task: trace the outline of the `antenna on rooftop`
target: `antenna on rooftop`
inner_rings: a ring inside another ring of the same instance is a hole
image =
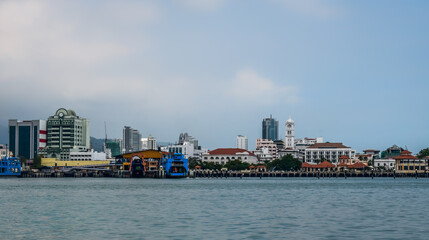
[[[107,143],[107,128],[106,121],[104,122],[105,124],[105,146]]]

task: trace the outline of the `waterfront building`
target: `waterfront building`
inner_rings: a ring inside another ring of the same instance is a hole
[[[207,162],[212,162],[218,164],[225,164],[229,161],[234,160],[238,160],[252,164],[256,164],[259,162],[257,156],[251,152],[243,149],[233,148],[218,148],[207,153],[203,153],[202,156],[202,161]]]
[[[302,171],[309,172],[328,171],[334,171],[336,167],[335,165],[327,161],[324,161],[319,164],[310,164],[307,162],[303,162],[301,168]]]
[[[394,158],[395,160],[395,170],[399,173],[413,173],[417,172],[420,173],[425,172],[426,168],[426,162],[424,159],[420,159],[415,156],[413,156],[411,152],[407,150],[405,150],[400,153],[400,155]]]
[[[194,144],[190,142],[183,142],[183,144],[171,145],[168,146],[168,152],[173,153],[179,153],[184,155],[186,159],[189,159],[190,157],[194,157]]]
[[[395,159],[391,158],[387,159],[374,159],[374,167],[383,168],[385,168],[385,170],[389,170],[394,169],[395,165]]]
[[[305,149],[305,157],[304,161],[310,163],[316,163],[321,161],[326,160],[330,161],[335,164],[338,163],[339,157],[345,155],[351,158],[355,158],[356,151],[349,147],[345,146],[341,143],[332,143],[326,142],[328,143],[317,143]]]
[[[291,155],[293,157],[298,159],[302,161],[304,154],[305,153],[301,153],[299,150],[295,149],[293,149],[285,148],[287,149],[279,150],[278,149],[277,156],[280,159],[287,155]]]
[[[248,140],[246,136],[238,135],[237,138],[237,148],[242,149],[248,150]]]
[[[9,119],[9,150],[13,156],[18,157],[24,157],[27,159],[32,159],[38,154],[39,150],[45,148],[47,143],[47,135],[46,137],[47,129],[47,124],[45,120],[41,120],[19,121],[16,119]]]
[[[0,159],[2,159],[7,156],[8,152],[8,148],[7,145],[0,144]]]
[[[107,154],[104,152],[98,152],[91,149],[90,151],[84,152],[70,152],[70,160],[73,161],[87,161],[106,160],[107,158]]]
[[[285,148],[290,149],[295,149],[295,145],[294,128],[295,126],[294,121],[290,118],[286,121],[285,128],[286,126],[285,143]]]
[[[268,149],[269,153],[275,158],[277,158],[277,146],[272,140],[266,139],[257,138],[256,141],[256,150],[259,150],[264,148]]]
[[[394,158],[401,155],[401,152],[406,150],[396,145],[391,146],[393,147],[388,148],[384,151],[381,152],[381,158]]]
[[[142,149],[141,144],[141,135],[138,130],[136,130],[132,128],[129,126],[124,126],[123,131],[123,148],[125,153],[131,152],[138,151]]]
[[[75,111],[61,108],[56,111],[55,116],[50,116],[47,121],[47,143],[46,148],[39,150],[41,154],[48,158],[56,158],[62,160],[70,160],[70,152],[85,152],[89,151],[90,147],[89,120],[76,115]]]
[[[267,118],[263,119],[262,124],[262,139],[266,139],[274,141],[278,139],[278,120],[274,119],[270,114],[270,118]]]

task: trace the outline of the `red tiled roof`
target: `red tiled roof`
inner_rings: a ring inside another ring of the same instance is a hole
[[[358,156],[365,157],[370,157],[373,155],[369,154],[357,154],[356,157],[360,157]]]
[[[352,165],[349,165],[348,168],[362,169],[366,167],[366,165],[361,162],[358,162]]]
[[[338,158],[340,159],[350,159],[347,155],[343,155]]]
[[[327,161],[325,161],[321,163],[315,166],[317,166],[317,168],[334,168],[335,166],[335,165]]]
[[[306,162],[303,162],[301,167],[304,168],[311,168],[315,165],[312,165]]]
[[[363,152],[379,152],[379,150],[371,149],[366,149],[368,150],[363,150]]]
[[[413,153],[407,150],[405,150],[401,152],[401,155],[409,155]]]
[[[220,148],[207,152],[211,155],[234,155],[238,153],[241,153],[246,152],[250,155],[255,156],[254,154],[244,149],[234,148]]]
[[[402,155],[398,156],[394,158],[395,160],[414,159],[418,159],[418,158],[412,155]]]
[[[345,146],[341,143],[315,143],[315,144],[307,148],[351,148],[346,146]]]

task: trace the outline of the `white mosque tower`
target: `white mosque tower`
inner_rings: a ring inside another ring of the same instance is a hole
[[[295,149],[294,132],[294,121],[293,121],[290,116],[289,118],[286,122],[286,126],[285,143],[285,148],[294,149]]]

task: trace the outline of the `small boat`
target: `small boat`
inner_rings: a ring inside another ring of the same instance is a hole
[[[167,179],[168,178],[186,178],[188,175],[188,159],[185,158],[183,154],[177,153],[173,153],[175,154],[169,154],[164,156],[163,161],[163,167],[165,171]]]
[[[4,158],[0,160],[0,177],[5,176],[20,176],[21,174],[21,163],[20,158],[16,157],[4,157]]]

